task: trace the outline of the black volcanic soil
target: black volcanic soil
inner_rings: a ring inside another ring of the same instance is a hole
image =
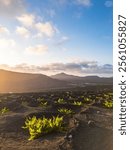
[[[105,100],[104,95],[108,93],[112,92],[112,88],[108,87],[94,88],[88,90],[87,88],[83,90],[61,91],[56,91],[40,93],[12,94],[0,94],[0,110],[5,107],[9,109],[9,112],[0,115],[0,150],[112,150],[113,145],[112,120],[113,113],[111,108],[107,108],[102,105]],[[44,116],[49,117],[58,115],[60,113],[56,110],[60,108],[71,108],[76,114],[66,116],[65,119],[67,123],[68,130],[66,132],[56,133],[51,133],[39,138],[32,141],[28,141],[29,135],[28,131],[21,128],[24,124],[26,117],[36,115],[34,116],[40,117]],[[37,98],[44,98],[48,102],[48,106],[46,107],[41,106]],[[54,102],[59,98],[63,98],[65,100],[65,104],[58,104]],[[75,101],[82,101],[84,105],[80,106],[75,106],[71,103]],[[83,97],[90,97],[92,100],[86,103],[83,102]]]
[[[113,137],[112,128],[112,110],[108,110],[101,108],[94,107],[90,107],[86,112],[77,116],[77,117],[80,121],[80,125],[75,135],[73,140],[74,150],[112,150],[113,145],[112,141]],[[88,123],[91,121],[87,121],[89,120],[93,121],[94,124],[91,127]],[[87,112],[87,117],[86,115]]]

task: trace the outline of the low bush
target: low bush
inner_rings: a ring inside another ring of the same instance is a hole
[[[70,109],[62,108],[57,110],[59,111],[59,112],[67,115],[70,114],[72,114],[74,112]]]
[[[83,103],[78,101],[74,101],[74,103],[73,104],[77,106],[82,106],[83,104]]]
[[[107,100],[103,103],[106,108],[112,108],[113,107],[113,103],[114,102],[110,101]]]
[[[65,104],[66,103],[64,99],[60,98],[54,103],[63,104]]]
[[[48,104],[48,102],[41,102],[40,105],[42,107],[46,107]]]
[[[42,118],[36,118],[36,116],[31,117],[33,118],[30,117],[25,120],[25,126],[21,127],[24,129],[28,129],[29,131],[30,136],[28,140],[32,140],[37,138],[43,135],[44,134],[45,134],[55,131],[62,131],[63,129],[63,117],[56,116],[55,118],[53,115],[53,117],[49,119],[44,117]]]
[[[85,97],[84,100],[84,102],[91,102],[92,100],[92,99]]]
[[[10,111],[9,110],[7,107],[5,107],[0,110],[0,115],[2,115]]]

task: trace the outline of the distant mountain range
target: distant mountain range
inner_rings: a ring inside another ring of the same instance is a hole
[[[103,78],[96,76],[90,76],[82,77],[70,75],[63,73],[57,74],[50,77],[42,74],[38,74],[24,73],[9,71],[0,69],[0,91],[1,93],[10,92],[40,92],[45,90],[54,89],[64,88],[78,86],[85,84],[91,83],[112,84],[112,78]]]
[[[61,74],[58,74],[51,76],[51,78],[60,80],[65,81],[72,83],[78,84],[83,83],[101,83],[108,84],[106,83],[111,84],[113,83],[113,78],[112,77],[106,78],[107,77],[92,76],[88,76],[82,77],[78,76],[70,75],[63,73],[59,73]]]

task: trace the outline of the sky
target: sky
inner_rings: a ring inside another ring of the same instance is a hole
[[[21,72],[38,73],[42,73],[48,75],[53,75],[58,73],[63,72],[70,74],[84,76],[91,75],[108,76],[112,76],[112,71],[113,67],[112,62],[113,59],[112,54],[112,38],[113,30],[112,32],[113,16],[113,2],[109,0],[44,0],[0,0],[0,68],[10,70]]]

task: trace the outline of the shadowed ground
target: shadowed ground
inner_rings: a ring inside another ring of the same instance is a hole
[[[112,139],[113,139],[112,134],[112,109],[104,108],[98,101],[96,102],[95,100],[88,103],[81,107],[75,106],[71,104],[76,98],[82,101],[81,96],[86,93],[87,96],[88,92],[82,93],[75,92],[75,93],[71,92],[71,95],[67,96],[63,93],[57,93],[59,92],[54,93],[53,93],[25,94],[0,95],[1,102],[0,103],[0,111],[4,107],[9,108],[10,112],[0,115],[0,150],[112,150],[112,144],[113,146]],[[32,141],[28,141],[29,135],[28,131],[24,130],[21,128],[24,124],[25,119],[27,116],[31,116],[36,115],[38,118],[44,115],[48,117],[58,114],[57,110],[61,107],[70,108],[76,113],[72,116],[68,116],[69,123],[68,130],[63,133],[52,133],[44,136],[38,139]],[[44,97],[48,103],[48,108],[41,107],[39,101],[36,100],[40,97]],[[58,104],[53,102],[62,96],[64,96],[66,103],[64,104]],[[92,94],[95,99],[96,92]],[[67,137],[71,137],[70,139]]]

